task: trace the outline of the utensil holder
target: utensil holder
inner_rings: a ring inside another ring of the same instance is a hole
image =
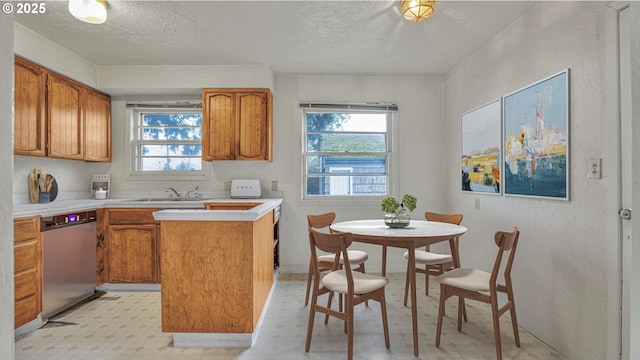
[[[39,203],[49,203],[50,201],[50,192],[40,192],[39,195]]]

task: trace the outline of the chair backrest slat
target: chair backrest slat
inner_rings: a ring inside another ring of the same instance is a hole
[[[353,241],[353,237],[351,233],[327,233],[321,232],[311,229],[309,233],[312,250],[312,254],[315,253],[315,248],[325,252],[335,254],[334,267],[333,271],[338,269],[338,261],[339,257],[342,257],[343,266],[341,268],[345,271],[349,288],[353,290],[353,281],[352,272],[347,250]],[[319,279],[319,270],[317,264],[317,260],[314,263],[314,271],[317,279]]]
[[[494,235],[494,241],[499,248],[492,272],[491,277],[491,286],[497,284],[498,273],[502,264],[503,256],[505,252],[510,252],[505,266],[504,275],[505,279],[509,280],[511,270],[519,236],[519,231],[516,225],[514,226],[511,232],[497,231]]]
[[[313,215],[307,215],[308,224],[309,228],[313,228],[318,229],[327,227],[331,225],[335,219],[336,215],[333,211],[325,214]]]
[[[425,212],[425,216],[426,220],[431,221],[450,223],[452,224],[459,225],[461,222],[463,218],[463,214],[444,214],[432,212]]]

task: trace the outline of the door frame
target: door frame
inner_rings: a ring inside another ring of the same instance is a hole
[[[630,344],[630,332],[628,328],[623,329],[622,313],[629,314],[629,309],[623,309],[622,278],[623,240],[622,223],[618,212],[622,205],[621,130],[620,57],[619,40],[620,12],[630,6],[629,1],[613,1],[608,4],[605,14],[606,41],[605,80],[607,99],[605,104],[606,120],[609,126],[608,139],[607,174],[607,214],[606,218],[607,250],[607,290],[608,294],[607,313],[607,359],[629,359],[630,348],[623,349],[623,344]]]

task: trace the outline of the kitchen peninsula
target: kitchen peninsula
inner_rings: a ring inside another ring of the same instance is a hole
[[[160,253],[162,312],[162,331],[173,332],[174,347],[250,347],[255,341],[260,325],[260,320],[274,284],[274,247],[277,242],[277,226],[282,199],[261,199],[248,201],[230,201],[205,204],[205,209],[170,209],[154,212],[154,218],[161,223]]]

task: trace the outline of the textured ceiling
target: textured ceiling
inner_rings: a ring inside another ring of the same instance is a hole
[[[108,19],[104,25],[83,24],[68,13],[66,1],[46,1],[46,14],[34,15],[16,15],[16,21],[97,65],[212,65],[267,64],[277,73],[320,74],[354,74],[397,75],[412,74],[443,75],[527,11],[536,2],[514,1],[439,1],[432,17],[420,23],[411,23],[403,20],[399,10],[399,1],[108,1]]]

